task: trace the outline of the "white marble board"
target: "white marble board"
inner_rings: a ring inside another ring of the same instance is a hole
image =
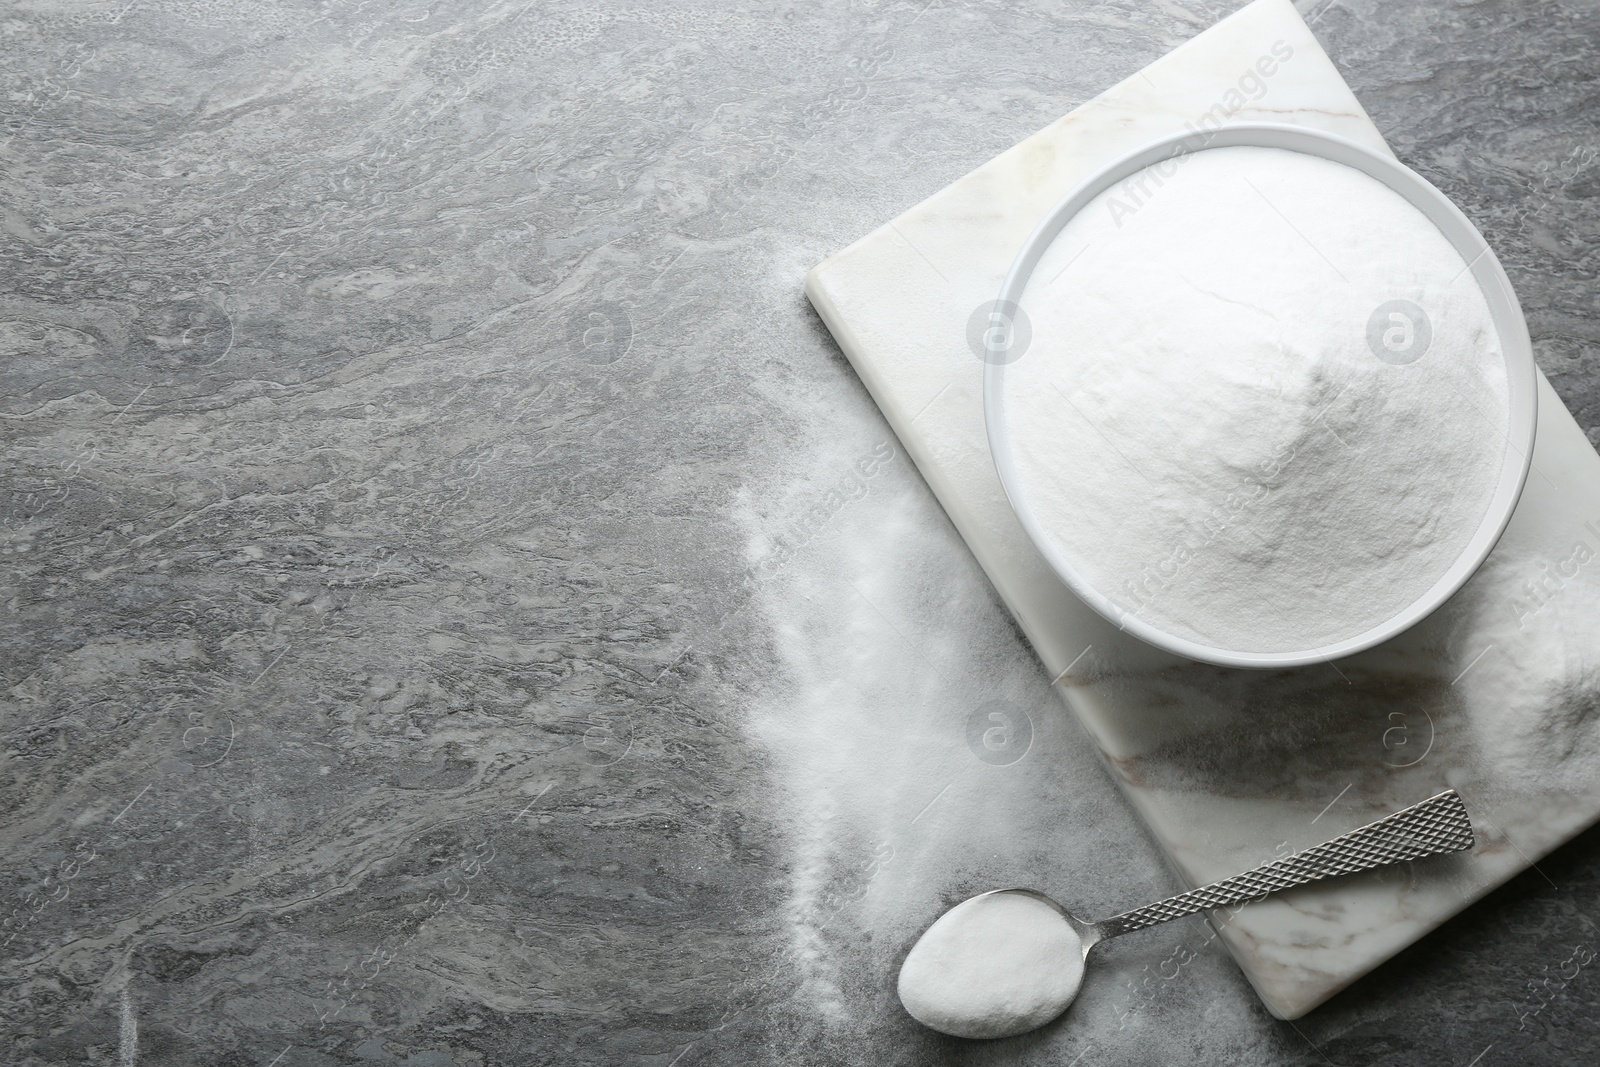
[[[1202,884],[1337,834],[1452,784],[1463,793],[1480,834],[1473,852],[1297,890],[1213,920],[1230,951],[1274,1015],[1296,1019],[1600,817],[1600,564],[1600,458],[1542,376],[1535,467],[1510,528],[1479,574],[1439,612],[1397,640],[1336,664],[1272,673],[1213,668],[1170,657],[1121,633],[1072,596],[1033,549],[1006,503],[986,447],[981,408],[982,364],[967,346],[967,319],[994,296],[1019,246],[1043,212],[1097,166],[1139,145],[1205,120],[1294,122],[1330,131],[1388,152],[1382,138],[1288,0],[1258,0],[811,270],[805,291],[1102,753],[1109,768],[1186,883]]]

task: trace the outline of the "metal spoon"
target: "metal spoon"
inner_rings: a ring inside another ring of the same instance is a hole
[[[1334,876],[1473,847],[1474,831],[1461,797],[1452,789],[1312,848],[1221,881],[1095,922],[1082,921],[1045,895],[1029,889],[1000,889],[968,899],[942,915],[910,950],[899,975],[899,996],[910,1015],[934,1029],[960,1037],[999,1038],[1026,1032],[1054,1019],[1075,1000],[1090,950],[1103,940],[1205,910],[1257,900],[1280,890]]]

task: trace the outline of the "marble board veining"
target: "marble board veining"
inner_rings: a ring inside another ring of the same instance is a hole
[[[1296,890],[1212,919],[1213,927],[1273,1015],[1296,1019],[1600,818],[1600,457],[1541,375],[1537,443],[1529,483],[1508,530],[1480,572],[1442,609],[1394,641],[1334,664],[1268,673],[1217,668],[1172,658],[1123,634],[1073,597],[1034,550],[1008,508],[988,454],[981,413],[981,363],[969,337],[1027,233],[1049,207],[1099,164],[1157,137],[1222,121],[1287,121],[1333,132],[1386,152],[1388,146],[1288,0],[1258,0],[811,270],[805,290],[1041,658],[1056,687],[1100,749],[1106,764],[1186,884],[1202,884],[1311,845],[1452,785],[1463,794],[1479,832],[1474,851]]]

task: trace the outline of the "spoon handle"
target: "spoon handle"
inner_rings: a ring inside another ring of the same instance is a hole
[[[1410,807],[1284,859],[1273,861],[1241,874],[1096,922],[1103,938],[1152,926],[1200,911],[1256,900],[1276,891],[1333,876],[1472,847],[1475,834],[1460,795],[1453,788]]]

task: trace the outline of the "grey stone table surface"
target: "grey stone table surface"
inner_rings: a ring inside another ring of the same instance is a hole
[[[807,268],[1219,19],[1231,2],[823,2],[720,6],[330,0],[304,3],[37,0],[0,14],[0,422],[5,454],[0,709],[6,752],[0,879],[0,1062],[20,1064],[929,1064],[1591,1064],[1600,1053],[1600,833],[1590,832],[1302,1021],[1272,1020],[1193,920],[1109,947],[1103,991],[1036,1036],[980,1047],[921,1031],[894,1007],[892,966],[916,930],[892,905],[901,888],[1078,880],[1088,911],[1135,904],[1176,886],[988,586],[800,292]],[[1543,368],[1593,440],[1600,440],[1600,9],[1593,4],[1317,2],[1301,10],[1400,157],[1454,197],[1487,234],[1519,290]],[[873,819],[849,783],[903,778],[922,759],[966,759],[973,711],[996,692],[1032,711],[1025,759],[985,766],[965,818]],[[951,872],[917,867],[906,842],[935,826],[950,841]],[[938,709],[949,735],[906,737],[894,709],[907,700]],[[1131,975],[1177,960],[1133,1010],[1119,1003]]]

